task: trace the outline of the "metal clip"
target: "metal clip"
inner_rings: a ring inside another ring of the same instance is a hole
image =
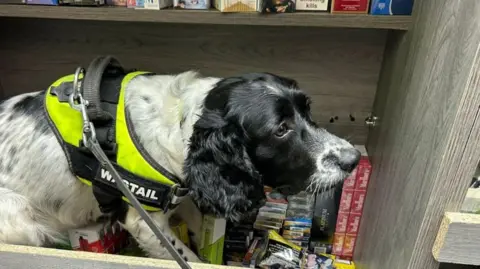
[[[83,75],[82,78],[85,74],[85,69],[82,67],[78,67],[75,72],[73,84],[73,92],[69,97],[69,103],[72,108],[78,111],[81,111],[81,106],[79,98],[81,95],[81,89],[82,83],[79,75]]]
[[[96,134],[95,129],[93,123],[89,119],[87,112],[87,108],[89,104],[88,101],[83,98],[81,91],[82,82],[79,75],[85,75],[85,69],[82,67],[78,67],[75,72],[73,84],[73,93],[69,97],[69,103],[72,108],[76,110],[81,112],[83,123],[83,132],[82,137],[84,145],[88,148],[92,147],[92,143],[96,141]]]

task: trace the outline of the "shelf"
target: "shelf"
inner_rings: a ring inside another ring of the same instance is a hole
[[[387,29],[407,30],[411,22],[411,16],[387,16],[353,15],[322,13],[309,13],[301,12],[285,14],[274,14],[264,15],[257,13],[222,13],[216,10],[175,10],[171,9],[163,10],[137,10],[119,7],[78,7],[56,6],[12,5],[0,5],[0,17],[14,17],[81,20],[115,21],[138,22],[181,23],[206,24],[285,26],[335,27]]]
[[[438,232],[432,251],[434,258],[439,262],[480,266],[480,257],[478,254],[478,245],[480,241],[480,214],[471,214],[455,212],[446,212]]]

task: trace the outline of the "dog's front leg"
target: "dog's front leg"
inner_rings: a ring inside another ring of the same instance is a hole
[[[164,248],[150,228],[134,208],[130,207],[129,208],[125,221],[123,225],[137,241],[140,247],[152,258],[167,259],[172,260],[173,258],[165,247]],[[199,258],[179,239],[177,237],[170,228],[169,221],[170,214],[163,214],[163,212],[157,212],[150,214],[161,230],[186,261],[193,262],[200,262]]]

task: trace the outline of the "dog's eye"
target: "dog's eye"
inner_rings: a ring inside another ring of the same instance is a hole
[[[284,123],[282,123],[277,130],[275,134],[275,135],[279,137],[283,137],[284,135],[288,133],[289,130],[287,125]]]

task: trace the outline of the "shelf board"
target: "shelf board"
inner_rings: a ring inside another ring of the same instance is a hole
[[[171,9],[161,10],[138,10],[120,7],[83,7],[61,6],[13,5],[10,5],[4,4],[0,6],[0,17],[13,17],[82,20],[138,22],[179,23],[208,24],[241,25],[291,26],[330,27],[362,28],[407,30],[411,22],[411,16],[378,16],[351,14],[333,14],[321,12],[315,13],[300,12],[284,14],[273,14],[265,15],[254,12],[250,13],[222,13],[216,10],[175,10]]]
[[[478,245],[480,241],[480,214],[472,214],[456,212],[446,212],[439,229],[432,251],[433,257],[439,262],[455,264],[459,264],[480,266],[480,257],[478,254]]]

